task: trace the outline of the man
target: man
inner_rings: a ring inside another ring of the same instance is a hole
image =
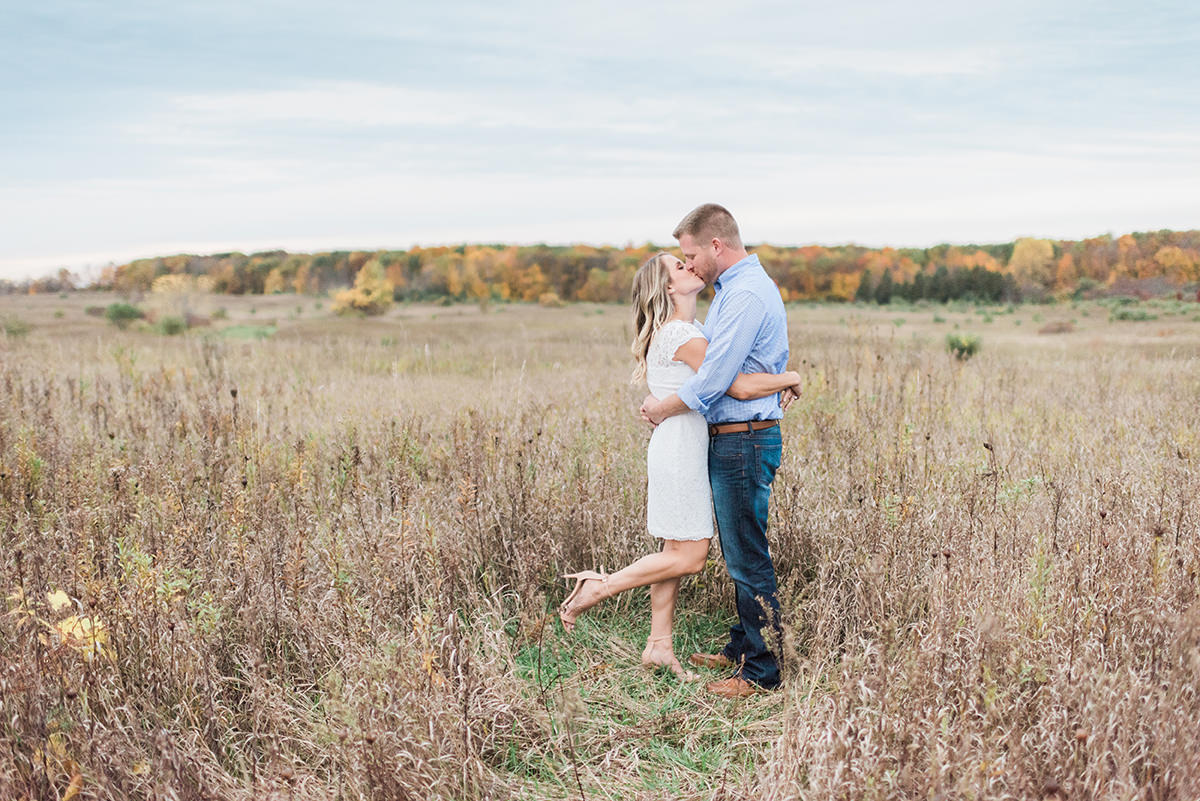
[[[720,654],[693,654],[689,661],[696,666],[738,669],[733,677],[707,684],[709,690],[724,697],[737,698],[780,686],[779,666],[763,634],[779,635],[776,576],[766,537],[769,496],[782,451],[780,424],[782,409],[779,395],[750,401],[737,400],[725,394],[739,372],[781,372],[787,368],[788,348],[785,311],[778,288],[767,275],[756,256],[746,253],[733,215],[717,204],[703,204],[688,214],[674,231],[689,270],[715,287],[715,296],[702,329],[710,343],[699,371],[681,386],[678,392],[659,401],[650,395],[641,407],[643,418],[656,425],[671,416],[693,410],[702,413],[710,425],[709,474],[720,542],[729,575],[735,583],[738,623],[731,628],[729,642]]]

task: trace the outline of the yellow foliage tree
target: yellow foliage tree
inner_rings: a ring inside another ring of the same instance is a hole
[[[304,294],[315,293],[317,286],[316,278],[312,273],[310,263],[306,262],[300,265],[292,281],[292,287],[294,292],[298,294]]]
[[[535,263],[527,269],[519,272],[515,277],[515,293],[520,300],[531,301],[538,300],[541,295],[549,290],[549,286],[540,264]]]
[[[1051,286],[1055,277],[1053,260],[1054,252],[1053,243],[1048,240],[1032,238],[1017,239],[1009,265],[1009,270],[1018,280],[1031,282],[1044,287]]]
[[[174,314],[187,322],[195,312],[199,298],[211,291],[213,282],[207,275],[200,278],[185,274],[168,274],[157,277],[151,286],[150,292],[154,304],[164,312]]]
[[[1154,256],[1154,260],[1162,269],[1170,279],[1181,283],[1200,279],[1200,261],[1194,252],[1190,253],[1176,246],[1166,246],[1158,249]]]
[[[276,267],[269,272],[264,281],[263,294],[279,294],[284,292],[288,286],[282,268]]]
[[[353,288],[337,293],[334,300],[334,312],[341,314],[357,313],[369,315],[378,315],[384,313],[393,304],[393,284],[387,279],[384,269],[378,259],[372,259],[363,264],[356,276]]]
[[[835,273],[832,277],[831,282],[830,295],[835,298],[845,301],[852,301],[857,291],[862,279],[862,274],[854,273]]]

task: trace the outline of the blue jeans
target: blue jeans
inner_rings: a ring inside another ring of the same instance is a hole
[[[777,648],[780,634],[776,576],[766,536],[768,505],[773,480],[781,461],[782,447],[780,426],[759,431],[712,435],[709,444],[709,475],[721,546],[728,572],[735,585],[738,623],[730,629],[730,641],[722,652],[735,664],[742,663],[742,678],[771,690],[780,684],[778,662],[765,641],[764,630],[771,630]]]

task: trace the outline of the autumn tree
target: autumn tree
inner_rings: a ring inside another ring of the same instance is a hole
[[[200,299],[210,293],[213,286],[213,280],[207,276],[196,277],[178,272],[160,276],[154,280],[150,292],[153,304],[159,312],[176,316],[185,324],[192,325]]]
[[[1010,271],[1018,281],[1030,283],[1045,288],[1051,287],[1054,280],[1054,244],[1048,240],[1031,238],[1017,239],[1008,267]]]
[[[334,299],[334,311],[339,314],[350,314],[357,313],[369,315],[383,314],[393,303],[393,285],[388,281],[382,264],[376,259],[365,262],[356,275],[353,288],[337,293]]]
[[[1200,280],[1200,262],[1195,251],[1189,252],[1177,246],[1165,246],[1158,249],[1154,256],[1154,261],[1169,279],[1178,282],[1186,282]]]
[[[862,275],[848,273],[837,273],[832,276],[829,294],[830,299],[841,301],[850,301],[856,299],[858,290],[861,285]]]
[[[1076,284],[1078,277],[1078,272],[1076,268],[1074,256],[1070,253],[1064,253],[1057,261],[1055,271],[1055,288],[1059,290],[1067,290],[1073,288]]]

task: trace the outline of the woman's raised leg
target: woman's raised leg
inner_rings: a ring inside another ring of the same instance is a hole
[[[690,541],[664,540],[663,550],[645,556],[619,571],[608,575],[604,581],[588,580],[583,583],[563,607],[562,616],[573,623],[578,615],[605,599],[625,590],[645,586],[699,572],[703,567],[709,549],[709,539]],[[674,602],[673,597],[669,605],[673,614]]]

